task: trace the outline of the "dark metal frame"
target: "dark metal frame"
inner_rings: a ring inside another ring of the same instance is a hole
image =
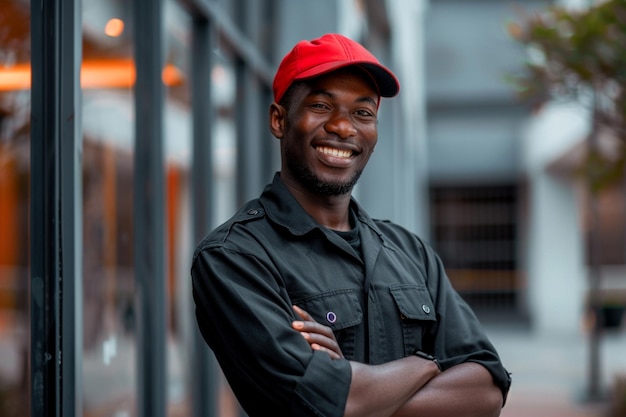
[[[259,51],[259,49],[228,15],[222,8],[217,1],[211,0],[180,0],[180,2],[190,10],[194,16],[207,20],[215,24],[215,28],[219,35],[235,52],[239,56],[246,62],[249,69],[253,72],[267,85],[271,85],[273,78],[273,70],[271,65],[268,61]]]
[[[135,289],[137,314],[138,406],[138,416],[165,417],[167,410],[167,388],[166,321],[165,242],[165,193],[163,145],[163,114],[164,88],[161,77],[164,60],[162,49],[163,41],[163,0],[134,0],[133,5],[134,53],[136,70],[135,97],[134,200],[133,204]]]
[[[259,161],[251,166],[243,155],[259,159],[264,150],[257,135],[266,130],[261,128],[258,118],[259,103],[254,104],[255,91],[261,90],[268,97],[273,75],[269,62],[262,54],[263,49],[250,39],[257,39],[258,29],[252,33],[239,29],[246,26],[242,20],[250,20],[250,10],[246,19],[242,15],[234,22],[216,2],[208,0],[181,0],[193,16],[192,46],[193,124],[192,199],[193,203],[192,224],[194,244],[198,243],[205,233],[214,226],[213,195],[212,135],[211,130],[215,112],[210,99],[211,81],[207,74],[211,73],[214,55],[211,49],[216,36],[221,38],[235,54],[237,63],[237,91],[244,109],[251,105],[252,118],[245,110],[238,113],[237,126],[243,126],[249,123],[253,126],[237,132],[239,149],[246,149],[245,153],[239,152],[237,167],[237,202],[250,195],[253,188],[258,188],[264,165]],[[218,416],[218,403],[219,377],[218,366],[212,353],[196,329],[194,336],[194,368],[192,376],[193,402],[193,415],[197,417]],[[258,152],[242,146],[255,145],[248,142],[253,140],[258,144],[254,147]],[[250,8],[242,4],[237,10],[245,11]],[[252,132],[256,128],[255,137],[248,137],[248,132]]]
[[[36,417],[68,415],[75,416],[82,412],[82,367],[82,327],[80,317],[82,298],[81,265],[82,230],[80,224],[82,201],[81,171],[80,96],[79,76],[81,57],[80,39],[81,27],[79,0],[51,0],[43,2],[32,0],[31,5],[31,180],[30,220],[31,240],[31,415]]]
[[[193,139],[192,182],[192,226],[194,243],[200,242],[206,230],[210,229],[214,218],[213,201],[213,185],[212,124],[214,112],[211,107],[211,79],[207,76],[211,71],[213,54],[211,52],[212,36],[211,24],[205,17],[194,17],[192,31],[192,72],[191,77],[194,93],[192,97]],[[193,371],[191,376],[192,384],[192,416],[214,417],[218,415],[218,394],[219,386],[218,369],[214,356],[200,335],[198,327],[194,325],[193,344]],[[193,315],[193,306],[189,305]]]
[[[252,21],[255,14],[258,18],[259,5],[257,0],[251,3],[245,0],[236,8],[241,14],[234,20],[213,0],[181,0],[193,16],[192,74],[193,90],[193,133],[192,199],[193,203],[192,223],[194,244],[198,243],[205,233],[212,228],[215,216],[212,208],[213,194],[212,138],[211,129],[215,111],[210,102],[210,80],[207,76],[211,71],[214,56],[211,46],[215,37],[222,39],[234,53],[237,65],[237,93],[241,106],[237,114],[237,138],[239,148],[246,152],[238,152],[237,173],[237,199],[239,203],[261,187],[259,181],[272,167],[267,162],[268,158],[259,158],[259,154],[269,156],[269,143],[264,147],[258,137],[268,130],[261,126],[260,99],[257,92],[268,98],[274,72],[267,58],[272,53],[271,48],[256,43],[251,39],[258,39],[259,29],[247,29],[246,21]],[[193,405],[193,415],[197,417],[218,416],[218,401],[219,377],[218,366],[213,355],[197,330],[194,335]],[[267,0],[263,10],[271,12],[274,0]],[[270,41],[272,34],[268,34],[265,41]],[[258,159],[252,162],[249,157]],[[255,103],[255,96],[259,101]]]
[[[261,167],[262,162],[260,158],[262,146],[260,138],[261,132],[261,86],[255,74],[249,71],[244,56],[235,56],[236,97],[239,102],[235,109],[237,148],[237,154],[236,165],[237,169],[236,188],[237,192],[236,203],[238,207],[242,205],[247,201],[257,196],[268,179],[262,177]],[[236,26],[242,28],[247,39],[261,39],[261,29],[257,18],[260,14],[263,5],[261,1],[249,2],[245,0],[237,0],[234,8],[240,11],[236,17]]]
[[[82,152],[80,68],[82,57],[82,41],[81,0],[31,0],[32,99],[31,146],[31,416],[82,416]],[[161,80],[163,33],[163,0],[134,0],[133,26],[136,71],[135,98],[136,131],[134,179],[134,248],[137,303],[138,371],[138,412],[139,416],[164,417],[167,411],[166,296],[165,273],[165,199],[163,125],[164,88]],[[193,94],[193,152],[192,185],[194,244],[214,223],[211,155],[213,110],[210,100],[210,77],[212,63],[211,36],[220,36],[237,56],[243,101],[253,108],[255,122],[246,132],[267,131],[260,126],[264,120],[258,96],[269,98],[273,71],[267,59],[271,53],[271,34],[266,37],[265,48],[256,41],[259,28],[252,33],[239,29],[246,26],[241,19],[231,19],[216,2],[209,0],[179,0],[190,12],[193,19],[192,40],[192,72]],[[219,372],[211,352],[196,330],[194,344],[193,416],[217,416]],[[238,167],[241,187],[253,178],[257,187],[261,171],[272,168],[263,160],[251,170],[242,162]],[[269,155],[269,143],[248,156]],[[274,0],[265,0],[266,5],[273,5]]]

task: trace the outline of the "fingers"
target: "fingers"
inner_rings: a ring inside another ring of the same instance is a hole
[[[334,359],[343,358],[343,355],[339,346],[336,340],[333,332],[329,327],[316,322],[306,311],[294,305],[293,308],[296,313],[303,320],[301,321],[297,320],[292,322],[292,327],[301,333],[312,349],[326,352]]]
[[[341,351],[335,340],[326,337],[318,334],[305,332],[301,332],[301,334],[310,345],[311,349],[326,352],[330,355],[332,359],[336,359],[343,358]]]
[[[294,310],[303,320],[308,321],[315,321],[311,315],[307,312],[299,307],[295,305],[292,306]]]
[[[294,311],[302,318],[302,322],[297,320],[292,322],[293,328],[301,332],[307,332],[315,334],[320,334],[326,337],[334,339],[334,335],[330,327],[321,324],[315,321],[311,315],[304,310],[296,306],[293,306]]]
[[[336,351],[322,346],[317,344],[312,344],[310,345],[313,350],[317,350],[327,352],[331,358],[332,359],[340,359],[344,357],[339,353],[342,351]]]

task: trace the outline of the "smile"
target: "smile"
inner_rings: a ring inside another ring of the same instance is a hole
[[[315,148],[318,149],[316,150],[326,155],[345,159],[350,158],[353,154],[353,152],[349,150],[341,150],[334,148],[326,147],[323,146]]]

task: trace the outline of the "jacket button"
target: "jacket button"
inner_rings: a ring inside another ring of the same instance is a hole
[[[251,215],[255,215],[258,214],[258,210],[256,209],[252,209],[248,210],[247,214]]]
[[[326,314],[326,318],[329,323],[331,323],[331,324],[336,322],[337,318],[336,314],[333,312],[331,311]]]
[[[426,305],[422,305],[422,310],[427,314],[431,313],[430,312],[430,308]]]

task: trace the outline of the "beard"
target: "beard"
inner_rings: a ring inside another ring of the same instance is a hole
[[[298,162],[296,158],[290,158],[287,154],[287,165],[295,178],[308,190],[317,194],[328,196],[339,196],[351,193],[361,175],[362,170],[357,171],[347,182],[325,182],[315,175],[308,167],[303,164]]]

